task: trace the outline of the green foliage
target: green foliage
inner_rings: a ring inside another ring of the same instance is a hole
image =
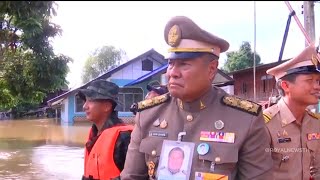
[[[103,47],[96,49],[89,57],[86,61],[84,67],[82,77],[83,84],[91,80],[104,73],[108,70],[115,67],[115,66],[120,65],[120,61],[126,56],[126,52],[120,49],[120,50],[117,49],[113,46],[103,46]]]
[[[235,51],[227,52],[227,60],[223,68],[224,71],[229,72],[235,71],[248,68],[253,67],[254,58],[254,54],[252,51],[251,46],[249,42],[243,42],[243,43],[238,51]],[[261,60],[260,56],[256,53],[255,59],[256,65],[259,65]]]
[[[63,55],[56,55],[53,51],[50,40],[56,36],[62,33],[61,28],[57,25],[50,22],[51,15],[57,15],[54,7],[56,4],[52,1],[1,1],[0,4],[0,88],[0,109],[9,109],[14,107],[17,111],[34,107],[38,104],[42,102],[47,93],[53,92],[66,86],[68,83],[65,78],[69,70],[67,65],[72,59]]]

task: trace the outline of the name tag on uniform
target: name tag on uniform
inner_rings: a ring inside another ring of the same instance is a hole
[[[284,143],[291,142],[291,138],[278,138],[278,143]]]
[[[168,137],[168,133],[167,132],[155,131],[149,131],[149,137]]]
[[[212,173],[199,172],[195,172],[195,180],[228,180],[228,176],[227,175]]]
[[[308,133],[307,135],[307,139],[310,140],[319,140],[320,138],[320,133]]]
[[[201,131],[200,138],[201,141],[208,141],[217,142],[230,143],[234,143],[235,141],[235,133],[225,132],[215,132],[205,131]]]

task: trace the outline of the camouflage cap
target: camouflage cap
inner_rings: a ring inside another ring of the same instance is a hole
[[[88,99],[91,100],[111,100],[118,105],[121,104],[118,99],[119,87],[119,86],[109,81],[100,79],[101,80],[96,80],[90,83],[88,87],[85,89],[80,89],[78,95],[84,100]]]

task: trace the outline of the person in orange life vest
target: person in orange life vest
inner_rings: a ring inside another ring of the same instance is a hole
[[[124,166],[128,145],[130,142],[133,126],[124,124],[122,120],[118,118],[117,111],[119,106],[118,95],[119,87],[114,83],[104,80],[95,80],[85,89],[80,89],[78,94],[81,99],[85,100],[83,107],[86,114],[86,118],[93,123],[93,124],[90,130],[88,140],[85,147],[84,174],[81,180],[101,179],[99,180],[110,179],[120,179],[120,173]]]

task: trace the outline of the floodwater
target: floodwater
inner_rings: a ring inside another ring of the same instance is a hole
[[[43,119],[41,120],[4,120],[0,121],[0,179],[7,180],[80,180],[83,173],[84,144],[91,124],[87,123],[83,123],[76,125],[63,125],[56,123],[54,119]]]

